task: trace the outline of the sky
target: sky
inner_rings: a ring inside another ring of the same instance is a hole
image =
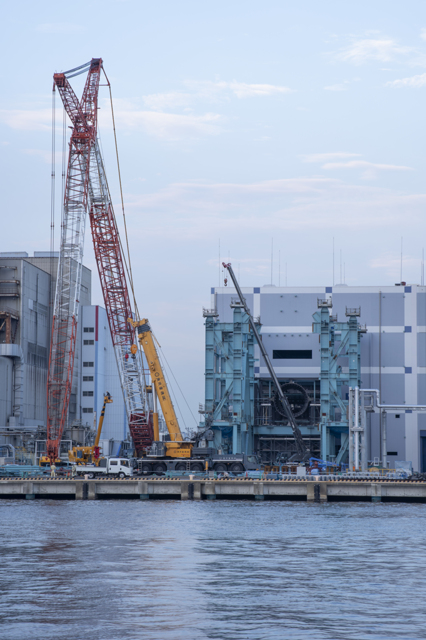
[[[204,332],[202,307],[210,307],[210,289],[224,282],[218,259],[231,261],[242,285],[326,286],[343,280],[349,285],[390,285],[402,279],[407,282],[420,284],[422,252],[425,246],[425,170],[426,14],[424,1],[362,0],[353,1],[221,0],[210,1],[76,0],[71,4],[25,0],[2,7],[0,86],[1,251],[47,251],[50,247],[52,104],[52,76],[101,56],[112,88],[131,257],[139,311],[148,318],[187,402],[176,392],[186,428],[194,427],[199,404],[204,402]],[[119,226],[122,232],[122,214],[108,90],[100,87],[99,132]],[[59,237],[62,141],[62,105],[56,96],[56,251]],[[103,304],[88,228],[84,262],[92,271],[93,304]],[[80,97],[85,77],[70,80]]]

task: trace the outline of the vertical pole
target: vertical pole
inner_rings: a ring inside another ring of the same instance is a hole
[[[381,402],[382,394],[382,360],[381,355],[382,321],[382,293],[383,292],[379,291],[379,343],[378,347],[379,355],[378,353],[379,361],[379,391],[380,401],[378,398],[378,402]],[[382,457],[382,450],[381,452],[382,444],[382,412],[379,413],[379,429],[380,433],[379,442],[379,459],[383,458]]]
[[[354,444],[355,452],[354,461],[355,471],[359,471],[359,430],[358,432],[359,424],[359,389],[358,385],[355,389],[355,417],[354,422],[355,430],[354,434],[355,446]]]
[[[367,467],[366,444],[366,419],[365,402],[365,398],[364,394],[362,390],[360,390],[361,400],[361,425],[362,429],[361,436],[361,467],[362,471],[367,471]]]
[[[349,451],[348,470],[352,472],[353,464],[354,451],[353,448],[353,430],[352,432],[353,424],[353,415],[354,393],[354,389],[350,386],[349,391],[348,421],[349,435]]]
[[[387,469],[387,415],[385,410],[383,410],[382,413],[382,465],[385,470]]]

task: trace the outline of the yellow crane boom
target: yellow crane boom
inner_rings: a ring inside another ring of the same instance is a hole
[[[162,411],[170,437],[171,441],[166,443],[167,453],[167,457],[190,457],[193,445],[191,442],[184,441],[169,392],[149,323],[147,319],[143,319],[139,321],[127,320],[137,329],[139,342],[144,352],[150,371],[155,393],[159,400]],[[158,415],[154,407],[154,440],[159,441],[158,424]]]
[[[114,402],[109,392],[105,392],[104,400],[99,421],[94,445],[90,446],[77,447],[73,447],[73,449],[68,451],[69,461],[75,464],[86,464],[93,462],[97,465],[99,462],[100,457],[99,450],[99,445],[102,429],[105,414],[106,404]]]

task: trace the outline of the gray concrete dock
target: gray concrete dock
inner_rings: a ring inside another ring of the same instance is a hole
[[[139,479],[135,478],[118,480],[114,479],[21,479],[0,479],[0,499],[69,499],[84,500],[107,499],[170,499],[191,500],[238,499],[261,500],[296,500],[320,502],[345,500],[378,502],[383,501],[405,501],[426,502],[426,482],[421,481],[372,479],[311,481],[303,480],[256,480],[240,478],[214,480],[210,479],[167,479],[159,478]]]

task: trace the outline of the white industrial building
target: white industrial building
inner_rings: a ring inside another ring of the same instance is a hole
[[[393,286],[355,287],[343,285],[328,287],[247,287],[242,290],[252,314],[260,319],[262,339],[279,379],[284,382],[295,381],[306,387],[312,403],[319,403],[319,396],[313,397],[312,390],[315,380],[319,386],[321,365],[319,335],[313,332],[313,316],[318,310],[318,301],[328,300],[332,306],[330,310],[331,322],[345,322],[348,309],[359,310],[358,322],[365,326],[360,341],[361,388],[379,389],[383,403],[403,405],[426,405],[426,286],[402,284]],[[426,414],[403,409],[398,413],[390,413],[387,419],[387,457],[391,469],[395,460],[411,460],[415,470],[426,471]],[[205,323],[233,323],[236,292],[231,286],[211,289],[211,307],[216,316]],[[381,414],[371,414],[368,419],[367,453],[370,461],[382,459]],[[253,446],[257,451],[262,438],[270,441],[285,435],[285,429],[264,424],[259,418],[254,392]],[[269,379],[267,368],[260,359],[259,348],[254,344],[254,358],[253,377],[256,385]],[[314,425],[319,416],[305,411],[306,420],[301,432],[315,434]],[[220,403],[223,393],[210,390],[209,400],[212,407]],[[342,373],[348,366],[342,360]],[[345,397],[349,389],[342,387]],[[205,315],[213,315],[207,310]]]
[[[81,405],[82,419],[97,424],[102,408],[105,393],[110,392],[113,402],[107,405],[105,415],[102,433],[102,441],[112,440],[119,443],[128,437],[128,426],[123,395],[117,370],[116,362],[106,310],[99,305],[83,306],[80,322],[82,328],[81,337],[82,383]],[[106,446],[104,442],[104,450]]]

